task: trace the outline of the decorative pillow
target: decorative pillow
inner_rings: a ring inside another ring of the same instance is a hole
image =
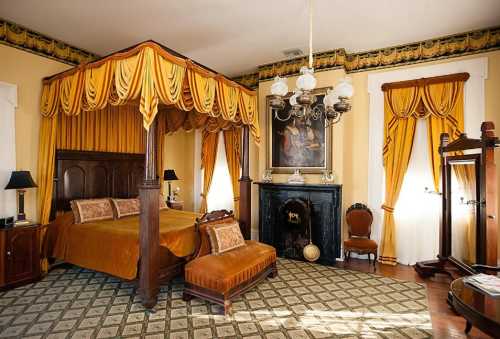
[[[70,201],[71,210],[72,210],[74,217],[74,222],[75,224],[79,224],[81,223],[78,208],[75,202],[77,200],[74,200]]]
[[[239,225],[236,221],[231,223],[216,224],[207,228],[208,233],[211,245],[211,253],[217,255],[242,246],[246,245],[240,229]]]
[[[104,198],[102,199],[93,199],[73,200],[71,203],[72,208],[77,210],[77,213],[75,213],[75,223],[83,223],[100,220],[104,220],[113,219],[114,215],[112,206],[111,202],[109,198]]]
[[[117,218],[121,218],[125,216],[136,215],[140,214],[140,204],[139,199],[135,198],[131,198],[133,199],[111,199],[113,206],[114,206]]]

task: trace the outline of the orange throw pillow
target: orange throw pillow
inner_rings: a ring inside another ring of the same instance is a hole
[[[208,233],[211,245],[211,252],[215,255],[223,253],[239,247],[246,246],[245,241],[243,237],[238,223],[236,221],[231,223],[216,224],[207,228]]]

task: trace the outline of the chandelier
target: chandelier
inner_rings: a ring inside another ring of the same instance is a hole
[[[291,108],[288,112],[284,112],[286,104],[284,99],[288,93],[288,86],[284,77],[276,76],[271,87],[270,105],[274,113],[274,117],[280,121],[287,121],[291,119],[304,119],[307,125],[313,120],[324,119],[326,128],[340,121],[342,114],[351,110],[351,106],[349,101],[353,94],[354,90],[350,78],[343,78],[334,88],[328,89],[322,103],[317,103],[317,97],[313,92],[317,82],[314,76],[312,45],[313,7],[313,0],[309,0],[309,65],[301,67],[299,76],[296,82],[296,88],[290,97],[289,101]]]

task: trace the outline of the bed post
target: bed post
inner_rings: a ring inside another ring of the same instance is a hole
[[[140,251],[139,294],[141,297],[143,306],[148,309],[152,308],[156,305],[159,288],[159,190],[160,188],[156,173],[156,161],[155,157],[156,141],[156,126],[157,122],[155,118],[146,134],[145,167],[143,184],[139,186],[140,204],[141,213],[140,216]]]
[[[240,207],[239,218],[241,230],[244,237],[247,240],[251,238],[251,183],[252,181],[249,175],[249,129],[248,125],[243,125],[242,142],[242,174],[239,180],[240,184],[240,199],[239,204]]]

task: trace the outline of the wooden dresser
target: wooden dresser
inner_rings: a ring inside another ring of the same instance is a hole
[[[40,233],[41,225],[37,224],[18,226],[10,228],[0,229],[0,289],[17,286],[34,281],[40,278],[41,274],[40,259]]]

